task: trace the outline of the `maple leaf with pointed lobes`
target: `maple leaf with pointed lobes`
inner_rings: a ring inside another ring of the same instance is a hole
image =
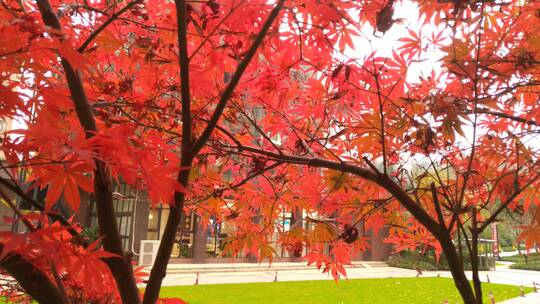
[[[375,213],[375,214],[368,217],[365,223],[366,229],[372,229],[375,235],[377,235],[382,227],[385,225],[386,220],[384,216],[378,213]]]
[[[412,58],[416,56],[420,57],[421,54],[423,50],[422,46],[421,37],[421,30],[418,34],[414,31],[409,29],[408,32],[410,37],[401,38],[398,40],[404,44],[398,49],[404,51],[400,53],[403,56],[407,56],[408,58]]]
[[[144,171],[146,184],[145,186],[148,192],[151,202],[155,204],[162,203],[171,205],[173,193],[178,192],[186,192],[186,190],[177,180],[175,175],[178,171],[178,169],[174,167],[162,165],[159,165]],[[187,168],[183,169],[187,171]]]
[[[317,242],[330,242],[336,239],[338,235],[338,231],[334,224],[333,224],[329,222],[316,222],[314,228],[311,232],[310,230],[310,235],[309,239],[314,241]]]
[[[527,249],[530,249],[535,247],[533,246],[540,244],[540,226],[538,225],[533,225],[531,226],[519,226],[518,228],[522,229],[522,231],[518,237],[519,240],[521,240],[525,241],[525,245]]]
[[[91,177],[89,176],[93,169],[92,166],[82,162],[78,162],[72,159],[72,162],[68,162],[64,165],[49,165],[46,172],[41,170],[35,172],[35,174],[30,178],[36,180],[39,186],[43,187],[47,186],[47,193],[45,201],[45,209],[50,210],[62,195],[71,208],[76,211],[79,209],[80,201],[80,195],[79,188],[89,193],[93,192],[93,186]]]
[[[0,106],[0,117],[7,117],[17,115],[16,109],[20,109],[20,111],[24,111],[24,114],[28,114],[27,108],[24,104],[23,100],[21,98],[21,93],[15,91],[16,89],[16,84],[14,83],[10,85],[4,85],[0,86],[0,96],[2,103]]]

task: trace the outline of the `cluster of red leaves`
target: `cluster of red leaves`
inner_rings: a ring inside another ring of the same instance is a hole
[[[320,247],[316,247],[311,250],[305,257],[309,265],[315,265],[318,269],[322,269],[322,273],[329,273],[336,282],[343,276],[344,278],[348,277],[346,275],[345,265],[349,265],[351,261],[351,253],[349,245],[343,242],[338,242],[333,244],[332,248],[328,254],[323,254]]]
[[[420,250],[422,255],[431,250],[434,250],[436,260],[438,261],[442,252],[442,249],[440,245],[432,235],[424,228],[413,223],[409,223],[406,230],[404,229],[400,229],[390,234],[390,236],[385,241],[393,245],[393,252],[396,253],[407,250],[411,250],[413,251]]]
[[[103,259],[116,257],[114,255],[99,248],[100,240],[95,241],[87,246],[74,244],[72,235],[67,231],[68,227],[56,223],[50,223],[48,219],[35,214],[25,215],[23,219],[40,228],[34,231],[21,234],[16,234],[9,232],[3,232],[0,237],[3,247],[0,260],[4,260],[11,255],[18,255],[35,265],[37,269],[49,276],[52,281],[56,281],[55,273],[59,276],[68,297],[80,303],[117,303],[119,299],[116,286],[109,269]],[[75,224],[70,227],[80,232],[79,226]]]

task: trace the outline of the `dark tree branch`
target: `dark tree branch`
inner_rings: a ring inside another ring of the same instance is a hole
[[[182,158],[187,157],[188,149],[192,143],[192,127],[191,106],[190,85],[189,64],[190,60],[188,56],[187,31],[187,6],[185,1],[179,0],[180,1],[175,1],[177,16],[178,31],[177,36],[179,47],[179,60],[181,85],[182,123]]]
[[[452,200],[452,197],[450,191],[446,189],[450,187],[449,186],[447,187],[443,181],[438,169],[433,160],[431,156],[429,156],[429,158],[431,166],[435,173],[435,175],[438,181],[441,186],[443,198],[445,199],[447,204],[442,203],[444,204],[442,205],[449,210],[450,210],[451,207],[455,205]],[[451,231],[453,229],[449,228],[447,228]],[[448,170],[448,167],[445,169]]]
[[[35,227],[33,225],[29,220],[25,218],[17,206],[15,206],[7,194],[0,187],[0,198],[2,198],[8,205],[17,216],[23,223],[27,228],[30,231],[35,231]]]
[[[212,197],[222,195],[225,191],[232,190],[236,189],[242,186],[251,180],[283,164],[282,162],[276,162],[271,165],[265,167],[264,169],[250,174],[240,181],[236,183],[226,187],[222,187],[217,189],[213,191],[209,194],[202,198],[197,200],[194,204],[198,204],[199,203],[207,200]]]
[[[106,164],[100,159],[95,158],[94,182],[94,191],[97,203],[98,222],[100,230],[100,233],[103,237],[103,246],[105,250],[114,253],[120,257],[107,258],[106,262],[114,277],[120,293],[123,303],[131,303],[135,304],[140,302],[138,289],[135,282],[131,265],[124,251],[119,233],[114,209],[112,193],[112,180]],[[98,131],[94,115],[85,93],[80,75],[65,58],[61,58],[61,63],[63,67],[72,99],[78,119],[86,134],[86,138],[92,138]],[[36,0],[43,20],[46,25],[60,32],[62,31],[60,22],[48,0]]]
[[[381,173],[373,163],[365,156],[361,158],[366,162],[366,164],[374,171],[372,172],[378,173],[376,174],[380,176],[382,175]]]
[[[142,2],[142,0],[134,0],[115,13],[111,16],[99,27],[93,32],[90,35],[82,44],[77,50],[78,52],[83,53],[90,44],[101,32],[121,15],[128,10],[138,3]]]
[[[327,160],[319,158],[310,158],[286,154],[284,153],[280,154],[263,150],[255,147],[243,146],[242,150],[261,155],[274,160],[288,163],[301,164],[313,167],[327,168],[341,172],[346,172],[358,176],[375,183],[381,186],[391,193],[413,216],[435,235],[441,234],[441,228],[437,222],[433,220],[427,212],[411,198],[403,189],[387,176],[378,174],[372,170],[364,168],[345,162],[339,162]]]
[[[540,174],[537,174],[522,187],[515,191],[503,202],[500,205],[490,216],[490,217],[486,219],[478,229],[479,233],[480,233],[492,223],[496,220],[499,214],[507,208],[509,204],[511,204],[518,195],[527,188],[540,178]]]
[[[62,225],[68,227],[67,230],[74,238],[76,243],[81,245],[85,247],[89,245],[89,242],[77,231],[71,227],[71,225],[67,219],[61,215],[55,212],[45,211],[44,205],[38,202],[24,191],[20,186],[13,183],[3,178],[0,178],[0,185],[4,186],[4,187],[17,195],[24,200],[32,205],[36,209],[42,212],[44,212],[54,220],[59,222]]]
[[[8,272],[18,283],[23,288],[25,292],[38,302],[44,304],[68,304],[64,296],[60,290],[49,278],[46,274],[20,255],[16,253],[8,253],[6,257],[0,260],[0,267]],[[0,243],[0,252],[3,252],[4,246]]]
[[[456,216],[457,220],[456,219],[457,229],[459,231],[461,231],[462,236],[467,249],[467,251],[469,254],[469,256],[472,256],[472,250],[471,243],[463,223],[459,217],[460,216]]]
[[[430,183],[432,184],[430,186],[433,199],[433,203],[434,203],[437,216],[440,224],[442,228],[446,229],[446,226],[444,218],[440,205],[438,197],[438,194],[434,183]]]
[[[231,81],[224,92],[207,126],[200,137],[192,144],[192,137],[189,78],[187,46],[187,12],[185,0],[176,0],[176,4],[178,28],[178,40],[180,51],[180,66],[182,105],[182,120],[183,124],[181,169],[176,180],[185,187],[188,186],[190,168],[195,157],[209,139],[223,113],[225,107],[245,70],[265,37],[269,29],[278,15],[285,0],[281,0],[272,11],[245,57],[239,65]],[[159,296],[159,291],[163,280],[166,275],[166,268],[172,249],[178,226],[181,220],[185,197],[185,192],[174,192],[174,206],[172,206],[158,251],[145,292],[143,303],[148,304],[154,304]]]
[[[479,277],[478,256],[478,240],[479,232],[477,228],[478,225],[477,220],[477,208],[473,207],[472,211],[471,238],[472,238],[471,243],[472,247],[471,258],[471,264],[473,280],[473,284],[476,298],[478,304],[482,304],[482,295],[481,282]]]
[[[255,55],[258,48],[267,34],[274,21],[277,17],[285,1],[286,0],[280,0],[270,13],[260,32],[259,32],[250,48],[238,66],[228,85],[222,95],[209,122],[201,135],[192,146],[191,153],[196,154],[205,144],[210,137],[218,122],[221,117],[229,99],[231,98],[234,91],[247,67]]]
[[[242,0],[225,15],[219,22],[208,34],[190,56],[189,59],[191,60],[201,49],[209,40],[220,27],[236,10],[239,7],[246,1]],[[189,1],[187,2],[191,2],[193,1]]]
[[[61,277],[60,276],[57,269],[55,264],[54,261],[50,261],[50,270],[54,278],[60,294],[64,297],[64,302],[70,304],[72,304],[72,301],[70,301],[67,295],[65,287]]]
[[[523,123],[534,126],[540,126],[540,123],[536,122],[535,120],[523,118],[518,116],[511,115],[506,113],[489,110],[489,109],[482,108],[477,110],[477,113],[480,113],[494,116],[507,119],[518,122]],[[466,111],[465,113],[469,114],[470,113]]]
[[[245,112],[243,108],[233,102],[232,104],[236,107],[239,112],[244,116],[255,130],[267,141],[277,150],[275,151],[280,151],[279,147],[275,144],[272,140],[260,127],[256,122],[256,121],[249,116],[248,113]]]
[[[313,167],[327,168],[341,172],[347,172],[375,183],[385,189],[403,206],[408,210],[415,219],[434,235],[439,242],[446,256],[455,284],[466,304],[471,304],[476,303],[475,295],[465,274],[450,233],[447,229],[443,229],[440,225],[397,184],[387,175],[378,174],[368,169],[344,162],[338,162],[317,158],[310,158],[285,154],[280,154],[267,151],[258,148],[246,146],[236,147],[236,148],[256,154],[263,155],[268,158],[286,163],[301,164]]]
[[[189,59],[187,49],[187,5],[185,0],[176,0],[175,3],[178,29],[177,36],[179,47],[179,62],[181,85],[181,96],[182,114],[181,112],[182,126],[181,163],[182,168],[177,175],[177,180],[182,186],[187,187],[189,182],[189,176],[194,156],[191,152],[190,148],[192,141],[192,121],[189,72]],[[166,270],[182,215],[185,197],[185,193],[181,192],[174,192],[174,205],[172,205],[155,261],[151,271],[144,295],[143,303],[154,304],[159,296],[159,292],[163,281],[166,275]]]
[[[374,76],[377,90],[378,105],[379,107],[380,123],[381,133],[380,138],[382,147],[383,165],[383,171],[386,176],[387,172],[387,158],[386,143],[385,124],[384,122],[385,118],[382,98],[381,97],[382,93],[379,81],[379,72],[373,58],[373,65],[374,69],[373,76]]]
[[[479,64],[482,37],[484,22],[483,23],[484,17],[485,2],[482,2],[479,25],[480,28],[478,32],[477,39],[475,57],[475,63],[474,78],[472,78],[473,84],[473,94],[474,98],[473,103],[473,109],[472,114],[475,116],[472,123],[473,129],[471,151],[469,158],[466,174],[463,177],[463,183],[459,198],[456,203],[458,208],[461,206],[465,197],[466,188],[468,183],[471,172],[476,150],[476,143],[478,112],[479,90],[479,77],[480,79]]]

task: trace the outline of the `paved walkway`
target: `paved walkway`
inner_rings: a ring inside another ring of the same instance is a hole
[[[300,269],[289,269],[282,267],[270,267],[262,265],[260,267],[252,268],[246,267],[242,270],[238,270],[212,271],[208,269],[202,269],[202,271],[180,272],[168,270],[167,276],[164,281],[164,285],[172,286],[175,285],[193,285],[197,276],[197,272],[199,273],[199,284],[247,283],[258,282],[271,282],[275,280],[277,271],[277,281],[284,281],[328,280],[333,279],[330,275],[322,273],[314,267],[303,267]],[[386,267],[367,267],[358,265],[354,267],[347,268],[347,274],[348,278],[371,278],[394,277],[412,277],[416,276],[416,271],[412,270]]]
[[[273,263],[270,267],[266,264],[253,264],[243,263],[233,264],[179,264],[169,265],[164,282],[164,286],[193,285],[199,273],[199,284],[249,283],[256,282],[273,282],[277,277],[277,281],[332,280],[331,276],[323,274],[312,266],[308,266],[304,263]],[[413,270],[389,267],[379,262],[358,262],[347,268],[348,279],[369,278],[412,277],[416,277],[417,272]],[[485,271],[480,273],[480,277],[483,282],[487,282],[532,287],[534,281],[540,285],[540,272],[532,271],[508,269],[507,267],[500,267],[495,271]],[[524,297],[520,297],[500,303],[511,304],[540,304],[540,293],[532,293]],[[448,271],[424,271],[422,277],[452,277]],[[470,272],[466,275],[471,278]]]
[[[540,293],[529,293],[524,297],[520,297],[501,302],[498,304],[539,304],[540,302]]]

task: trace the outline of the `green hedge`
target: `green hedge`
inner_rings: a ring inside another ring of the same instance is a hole
[[[500,258],[504,261],[505,261],[517,263],[536,262],[534,261],[540,262],[540,254],[534,253],[526,256],[523,254],[505,257]]]
[[[540,254],[536,253],[532,253],[534,254],[525,255],[523,254],[506,257],[502,257],[502,261],[514,262],[514,264],[510,265],[510,268],[514,269],[531,270],[540,271]]]
[[[428,252],[423,255],[417,251],[403,251],[394,255],[388,260],[387,264],[392,267],[404,268],[409,269],[418,269],[426,271],[449,270],[448,264],[446,258],[442,254],[438,263],[437,262],[433,251]],[[464,265],[466,270],[470,270],[470,260],[468,256],[464,256]],[[481,270],[488,270],[481,266]]]
[[[448,270],[448,265],[445,258],[441,258],[438,264],[433,253],[426,253],[425,255],[421,255],[419,252],[413,251],[403,251],[395,255],[391,256],[387,264],[392,267],[404,268],[409,269],[434,270]]]
[[[521,262],[510,265],[510,268],[515,269],[527,270],[540,271],[540,261],[535,261],[527,263]]]
[[[509,252],[516,251],[516,248],[512,246],[503,246],[502,248],[501,246],[501,251],[504,252]]]

